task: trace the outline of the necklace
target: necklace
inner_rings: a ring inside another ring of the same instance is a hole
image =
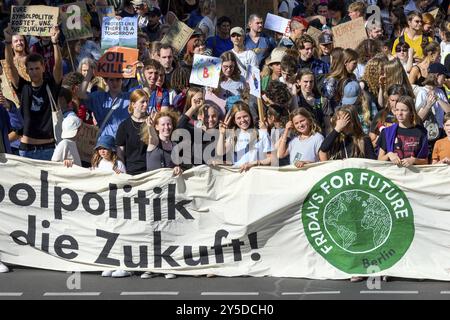
[[[134,129],[139,130],[141,129],[142,123],[145,121],[137,121],[134,116],[131,116],[131,123]],[[136,127],[135,123],[139,123],[138,124]],[[138,120],[140,120],[139,118]]]

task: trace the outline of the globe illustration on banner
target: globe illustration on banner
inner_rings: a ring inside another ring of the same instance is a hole
[[[324,213],[324,220],[326,229],[330,236],[339,247],[350,253],[358,253],[369,252],[378,248],[388,239],[392,226],[392,220],[388,210],[381,200],[374,196],[366,192],[359,190],[353,190],[351,191],[346,191],[334,197],[325,208]],[[358,241],[358,236],[364,239],[369,239],[372,241]]]
[[[206,87],[218,88],[221,66],[221,59],[212,57],[195,54],[194,57],[193,66],[190,78],[190,83],[200,85]]]
[[[196,73],[197,78],[201,81],[206,81],[211,78],[215,78],[214,77],[216,70],[215,71],[216,66],[213,64],[208,64],[207,61],[200,61],[200,65],[203,65],[203,68],[199,68]]]

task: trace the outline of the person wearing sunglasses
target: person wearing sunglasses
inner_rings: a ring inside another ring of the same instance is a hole
[[[409,73],[411,70],[413,66],[414,49],[410,47],[408,43],[404,42],[402,42],[397,45],[395,52],[396,52],[395,57],[399,59],[403,66],[406,72]]]
[[[242,76],[245,78],[247,77],[247,69],[249,65],[253,67],[258,68],[258,62],[256,54],[251,50],[246,50],[244,44],[245,34],[244,30],[240,27],[233,27],[230,32],[231,40],[233,44],[233,48],[231,51],[236,57],[236,61]]]

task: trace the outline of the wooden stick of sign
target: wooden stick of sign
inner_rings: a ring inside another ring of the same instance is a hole
[[[273,14],[278,15],[278,2],[277,0],[273,0]]]
[[[77,71],[75,70],[74,61],[72,55],[70,46],[69,45],[69,41],[66,41],[67,46],[69,54],[70,60],[71,60],[72,68],[73,71]]]
[[[265,120],[264,111],[263,103],[261,98],[257,98],[258,111],[259,119],[260,121],[264,121]]]

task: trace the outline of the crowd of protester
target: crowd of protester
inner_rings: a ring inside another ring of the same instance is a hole
[[[58,25],[52,28],[50,37],[32,37],[13,34],[8,24],[11,1],[3,1],[2,21],[4,36],[0,48],[8,78],[20,101],[20,108],[0,94],[0,121],[3,148],[6,152],[34,159],[62,162],[66,167],[81,166],[114,173],[135,175],[162,168],[171,168],[176,176],[195,165],[229,164],[244,172],[255,166],[293,165],[299,168],[313,162],[352,158],[365,158],[392,162],[401,167],[424,164],[450,164],[450,24],[447,19],[449,0],[327,0],[279,0],[278,15],[292,20],[290,37],[264,30],[264,16],[250,14],[246,30],[232,21],[234,17],[218,16],[215,0],[97,0],[86,1],[94,37],[66,43]],[[138,37],[139,60],[137,77],[132,79],[94,77],[96,63],[101,55],[100,42],[101,26],[95,6],[114,5],[118,17],[138,17],[139,32]],[[334,47],[332,27],[361,17],[365,20],[372,16],[366,12],[369,5],[379,5],[380,20],[366,21],[367,38],[354,49]],[[222,60],[219,87],[213,90],[189,83],[195,53],[217,57]],[[99,137],[90,163],[82,162],[74,139],[83,123],[99,127]],[[160,42],[176,18],[195,30],[182,52],[176,52],[172,46]],[[246,78],[249,66],[261,69],[262,100],[250,96]],[[177,130],[187,131],[190,157],[173,156],[178,144]],[[61,141],[56,145],[51,105],[61,109],[63,114]],[[225,100],[225,108],[206,101],[207,92]],[[59,5],[65,1],[49,0],[45,1],[31,0],[29,4]],[[130,276],[129,272],[118,270],[102,274],[117,277]],[[322,32],[317,40],[307,33],[310,26]],[[0,262],[0,271],[7,272],[7,267]],[[437,16],[428,13],[439,8]]]

